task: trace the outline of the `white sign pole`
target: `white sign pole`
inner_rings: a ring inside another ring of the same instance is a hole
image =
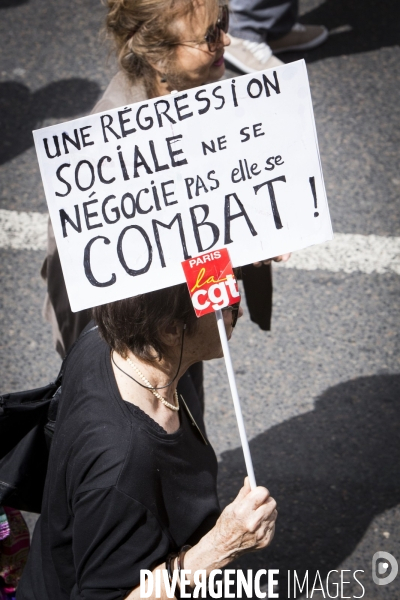
[[[247,472],[249,479],[250,486],[252,490],[256,488],[256,481],[249,446],[246,434],[240,402],[236,384],[234,372],[231,359],[228,341],[221,308],[215,311],[225,362],[235,411],[246,467]]]

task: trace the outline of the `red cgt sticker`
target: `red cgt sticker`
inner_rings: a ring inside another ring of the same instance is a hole
[[[183,262],[182,264],[193,305],[197,316],[198,317],[239,302],[240,300],[240,295],[227,248],[217,250],[194,257]]]

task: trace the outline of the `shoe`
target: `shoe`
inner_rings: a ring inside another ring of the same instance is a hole
[[[292,28],[290,32],[278,39],[269,42],[271,49],[275,54],[290,51],[305,50],[313,48],[323,43],[328,38],[328,31],[324,26],[310,25],[304,25],[300,23],[296,23]]]
[[[231,44],[225,49],[224,56],[233,66],[248,74],[258,71],[270,68],[278,67],[284,63],[278,59],[273,55],[270,47],[265,43],[260,43],[234,37],[230,35]]]

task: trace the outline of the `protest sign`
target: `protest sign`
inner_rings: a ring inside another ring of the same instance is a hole
[[[332,232],[320,161],[305,61],[298,61],[275,69],[251,74],[92,115],[35,131],[34,138],[45,191],[72,310],[76,311],[184,282],[181,262],[200,253],[227,246],[234,267],[264,259],[331,239]]]

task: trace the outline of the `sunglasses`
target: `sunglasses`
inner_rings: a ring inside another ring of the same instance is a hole
[[[225,311],[230,310],[232,313],[232,325],[231,323],[232,328],[234,328],[237,322],[239,313],[240,306],[240,302],[236,303],[236,304],[228,306],[222,309],[222,311]]]
[[[202,41],[190,40],[183,42],[175,42],[171,45],[187,45],[193,43],[200,44],[207,43],[209,52],[215,52],[221,44],[221,32],[227,33],[229,28],[229,10],[228,5],[222,5],[219,10],[219,14],[217,22],[208,29],[206,34]]]
[[[208,46],[209,52],[215,52],[221,43],[221,32],[227,33],[229,28],[229,10],[228,5],[224,5],[220,7],[218,19],[215,25],[211,26],[204,37],[204,39]]]

